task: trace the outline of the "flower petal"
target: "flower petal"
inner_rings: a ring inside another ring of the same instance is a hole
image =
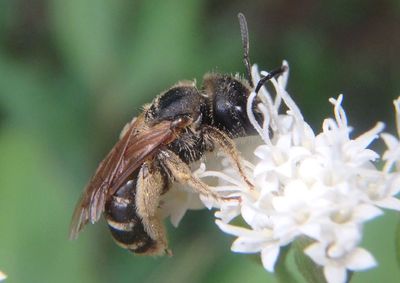
[[[383,214],[383,211],[376,207],[372,205],[366,204],[360,204],[355,207],[353,211],[353,218],[359,220],[363,221],[362,222],[370,220],[379,216]]]
[[[394,197],[390,197],[377,201],[373,202],[377,205],[383,208],[390,209],[398,211],[400,211],[400,200]]]
[[[265,242],[265,241],[259,239],[255,239],[240,237],[238,237],[233,243],[231,247],[231,250],[235,252],[242,253],[256,253],[261,251]]]
[[[270,245],[262,250],[261,253],[261,258],[263,266],[267,271],[272,272],[274,271],[274,267],[277,259],[279,255],[280,248],[279,245]]]
[[[372,255],[366,250],[362,248],[356,248],[347,256],[346,261],[346,265],[348,269],[355,271],[363,270],[371,268],[376,266],[378,264],[377,263]]]
[[[316,242],[308,246],[304,251],[304,253],[310,257],[314,262],[320,265],[325,265],[327,261],[325,253],[325,245],[321,244],[323,243]]]
[[[324,272],[325,278],[326,278],[328,283],[345,283],[347,279],[347,274],[346,269],[339,266],[332,265],[328,265],[324,267]]]
[[[399,142],[397,138],[391,134],[387,133],[383,133],[382,132],[381,137],[385,143],[388,148],[388,149],[392,149],[397,147],[399,144]]]

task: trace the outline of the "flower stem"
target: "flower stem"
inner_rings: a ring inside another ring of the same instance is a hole
[[[400,268],[400,217],[396,228],[395,239],[396,254],[397,262],[397,263]]]
[[[326,283],[322,268],[314,263],[309,257],[304,254],[303,250],[313,242],[310,238],[303,237],[294,241],[293,245],[294,251],[295,260],[297,267],[299,271],[303,276],[307,282],[314,283]]]
[[[275,271],[277,282],[282,283],[297,283],[298,281],[293,275],[289,269],[288,266],[288,256],[290,248],[290,245],[283,248],[281,248],[280,254],[275,266]]]

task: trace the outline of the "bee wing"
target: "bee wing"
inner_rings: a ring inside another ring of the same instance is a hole
[[[150,128],[144,128],[144,117],[140,116],[130,124],[120,140],[114,146],[106,157],[99,165],[94,175],[85,189],[82,196],[75,209],[72,220],[70,231],[70,239],[75,239],[84,226],[90,221],[92,223],[98,221],[104,209],[106,198],[114,193],[133,172],[142,165],[145,160],[154,156],[159,146],[169,143],[175,139],[175,135],[172,129],[172,121],[163,121]]]

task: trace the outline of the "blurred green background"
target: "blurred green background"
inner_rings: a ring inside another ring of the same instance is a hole
[[[68,228],[73,208],[82,190],[98,163],[116,140],[123,125],[139,112],[141,105],[178,80],[197,78],[199,85],[204,73],[210,70],[229,73],[244,72],[237,14],[241,10],[248,18],[251,42],[251,59],[265,69],[274,69],[286,58],[290,63],[291,73],[288,89],[303,110],[306,118],[316,130],[320,129],[322,119],[333,112],[327,98],[345,93],[344,105],[356,134],[369,128],[378,120],[387,122],[389,131],[395,128],[392,101],[400,92],[400,2],[396,0],[312,1],[206,1],[196,0],[180,1],[76,0],[60,1],[1,0],[0,5],[0,269],[8,274],[8,282],[275,282],[251,257],[230,253],[229,248],[233,238],[218,231],[209,211],[194,211],[186,216],[177,230],[169,227],[170,243],[175,255],[171,258],[149,258],[132,255],[114,244],[103,220],[97,225],[89,225],[76,241],[67,241]],[[395,263],[394,246],[394,229],[398,216],[390,213],[366,226],[365,246],[373,252],[380,264],[378,268],[355,275],[352,282],[398,282],[400,272]]]

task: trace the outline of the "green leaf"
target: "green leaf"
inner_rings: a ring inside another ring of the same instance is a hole
[[[312,283],[327,283],[324,276],[322,267],[315,264],[309,257],[304,254],[304,249],[312,243],[312,240],[307,238],[300,238],[293,243],[295,262],[299,271],[303,276],[307,282]]]

